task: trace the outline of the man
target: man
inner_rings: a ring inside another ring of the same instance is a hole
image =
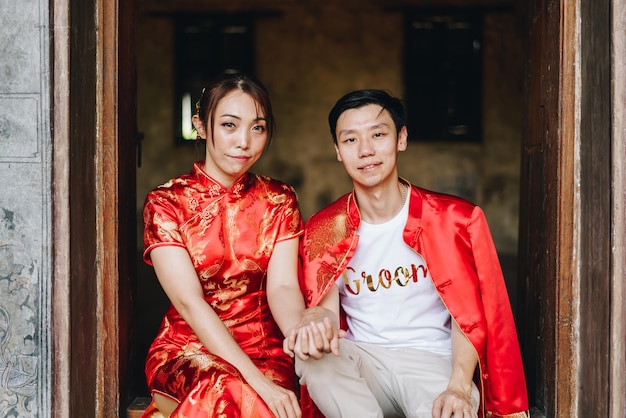
[[[296,353],[296,373],[320,411],[328,418],[345,417],[528,417],[526,386],[514,322],[501,269],[484,214],[480,208],[462,199],[421,189],[398,177],[397,156],[407,148],[408,133],[401,101],[380,90],[360,90],[344,95],[329,113],[329,122],[337,156],[353,181],[353,190],[311,217],[306,225],[300,248],[302,271],[301,285],[312,319],[310,326],[288,335],[285,349]]]

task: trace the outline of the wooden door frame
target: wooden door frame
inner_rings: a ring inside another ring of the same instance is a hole
[[[126,358],[132,324],[128,323],[134,260],[134,226],[119,225],[119,220],[134,220],[134,180],[134,161],[129,165],[127,159],[134,147],[135,102],[126,98],[127,93],[134,93],[133,76],[124,72],[133,68],[132,1],[96,0],[87,10],[88,19],[77,26],[92,34],[93,60],[72,65],[70,58],[78,1],[53,0],[51,4],[53,28],[53,156],[54,266],[52,311],[53,341],[53,417],[70,417],[79,412],[99,417],[121,416],[125,402]],[[558,303],[557,295],[577,301],[581,285],[579,227],[581,209],[578,205],[576,148],[580,140],[581,103],[578,55],[580,3],[563,1],[546,3],[558,8],[549,18],[554,19],[542,36],[551,42],[556,74],[549,73],[550,90],[546,99],[559,116],[541,127],[556,140],[546,152],[556,163],[554,172],[547,173],[556,189],[549,191],[561,201],[550,201],[548,209],[558,220],[552,229],[549,253],[556,258],[542,261],[551,290],[546,302],[554,301],[555,311],[548,311],[548,343],[543,354],[550,376],[539,379],[552,403],[550,411],[575,417],[580,407],[579,346],[576,334],[579,324],[576,304]],[[609,411],[611,418],[620,418],[624,411],[626,324],[626,257],[623,250],[626,246],[626,159],[614,158],[611,164],[611,178],[614,192],[611,196],[611,221],[610,288],[613,294],[610,300]],[[626,130],[626,75],[616,70],[626,64],[626,41],[623,36],[626,19],[626,0],[611,0],[612,19],[611,152],[613,156],[626,155],[626,146],[623,141]],[[94,192],[77,201],[70,186],[76,175],[89,179],[85,187]],[[75,96],[77,69],[93,81],[88,95]],[[95,232],[89,230],[90,223],[75,222],[83,215],[84,202],[92,210]],[[76,155],[75,141],[86,141],[93,155]],[[94,346],[81,346],[75,336],[80,330]],[[79,244],[93,247],[85,256],[74,255]],[[77,317],[88,313],[89,325],[83,327]],[[86,362],[78,357],[91,352]],[[593,338],[596,334],[591,333],[581,338]]]
[[[612,164],[613,195],[612,200],[612,235],[611,240],[613,251],[611,282],[613,291],[611,303],[611,348],[609,361],[611,365],[610,418],[623,418],[626,410],[626,345],[626,187],[626,72],[623,70],[626,66],[626,0],[613,0],[611,5],[612,19],[611,69],[612,75],[612,155],[614,156]]]
[[[69,90],[70,86],[69,79],[69,0],[51,0],[52,42],[52,104],[53,175],[53,250],[52,309],[51,321],[53,330],[52,335],[53,386],[52,391],[52,417],[70,417],[70,384],[69,380],[70,368],[70,292],[69,288],[70,266],[70,247],[69,230],[70,226],[69,191],[69,133],[70,129]]]
[[[574,411],[576,380],[575,370],[577,362],[575,341],[576,305],[559,301],[577,299],[578,273],[575,261],[577,201],[576,190],[574,186],[577,114],[576,77],[576,30],[577,2],[529,0],[526,5],[528,24],[527,112],[522,151],[520,205],[518,317],[520,339],[526,370],[530,404],[533,415],[562,416],[576,416]]]
[[[602,416],[622,418],[625,406],[625,389],[626,307],[625,261],[626,229],[626,167],[624,138],[626,133],[626,78],[621,70],[626,62],[624,33],[626,0],[580,1],[529,0],[528,120],[523,149],[520,225],[520,310],[522,344],[529,381],[530,400],[536,416]]]
[[[53,0],[51,4],[53,28],[53,179],[53,204],[54,268],[52,306],[53,344],[53,417],[64,417],[82,415],[107,418],[121,416],[129,401],[126,387],[132,317],[131,312],[131,288],[134,278],[136,236],[135,219],[135,160],[136,116],[133,23],[134,1],[98,0],[85,2],[68,0]]]

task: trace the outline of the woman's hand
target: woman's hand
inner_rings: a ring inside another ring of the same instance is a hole
[[[302,414],[298,399],[295,393],[278,385],[264,375],[260,374],[259,376],[248,380],[248,383],[263,400],[269,408],[276,418],[301,418]]]
[[[345,337],[345,331],[339,329],[334,313],[326,308],[317,306],[309,308],[303,312],[301,321],[287,336],[284,340],[283,345],[284,351],[292,357],[297,356],[304,361],[310,357],[316,359],[320,359],[325,354],[332,353],[339,356],[339,338]]]

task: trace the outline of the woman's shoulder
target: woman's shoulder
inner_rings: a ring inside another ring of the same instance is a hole
[[[148,192],[146,199],[146,203],[151,202],[159,202],[163,203],[168,202],[174,204],[181,198],[179,197],[186,195],[193,188],[194,182],[193,178],[187,174],[171,179]]]
[[[286,197],[295,197],[296,193],[295,188],[289,184],[285,182],[265,175],[255,174],[251,174],[250,177],[256,190],[262,190],[273,195],[283,195]]]

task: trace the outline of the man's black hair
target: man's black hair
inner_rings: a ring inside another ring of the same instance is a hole
[[[343,112],[350,109],[354,109],[373,104],[380,105],[383,109],[388,111],[395,125],[397,134],[406,124],[406,117],[404,105],[400,99],[393,97],[387,92],[383,90],[373,89],[354,90],[340,98],[330,112],[328,118],[330,130],[334,143],[337,144],[337,139],[336,128],[338,119]]]

